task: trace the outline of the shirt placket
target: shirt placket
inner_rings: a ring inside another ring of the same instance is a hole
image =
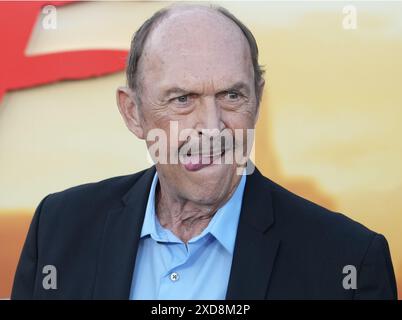
[[[181,241],[170,231],[159,226],[158,230],[161,235],[164,247],[162,260],[166,271],[160,277],[158,293],[158,299],[165,299],[169,297],[175,296],[175,292],[180,293],[180,283],[179,283],[182,271],[180,267],[184,265],[189,259],[191,255],[191,250],[189,245],[187,248],[186,244]]]

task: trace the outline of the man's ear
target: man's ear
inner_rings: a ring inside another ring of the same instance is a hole
[[[117,89],[116,96],[117,104],[119,108],[120,113],[122,116],[128,129],[136,135],[140,139],[144,139],[144,130],[143,130],[138,108],[139,107],[134,98],[134,94],[130,88],[121,86]]]
[[[265,85],[265,81],[262,77],[255,91],[259,93],[259,98],[257,102],[257,107],[256,114],[255,118],[254,125],[256,124],[259,116],[261,101],[262,103],[262,97]]]

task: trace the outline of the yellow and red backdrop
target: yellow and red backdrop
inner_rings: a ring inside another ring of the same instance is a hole
[[[402,287],[402,169],[402,59],[402,2],[351,2],[352,8],[346,8],[343,2],[239,2],[220,2],[254,31],[260,47],[260,62],[266,67],[266,84],[256,136],[255,161],[264,174],[292,191],[333,210],[341,212],[386,236],[389,242],[400,291]],[[74,185],[138,171],[149,166],[145,145],[126,130],[115,103],[115,88],[125,83],[123,68],[132,35],[145,19],[169,2],[126,1],[52,2],[47,1],[13,2],[1,1],[0,7],[0,299],[9,297],[16,265],[34,209],[44,196]],[[56,25],[49,28],[49,14],[56,19]],[[351,28],[345,27],[345,19],[354,18]],[[56,15],[47,7],[54,4]]]

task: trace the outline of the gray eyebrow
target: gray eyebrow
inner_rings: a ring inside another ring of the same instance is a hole
[[[228,88],[222,91],[224,92],[234,90],[239,91],[244,90],[248,93],[246,94],[250,94],[251,91],[249,85],[248,85],[244,82],[241,81],[237,82]]]
[[[173,94],[187,94],[191,92],[183,88],[177,87],[172,87],[174,88],[170,88],[164,91],[162,96],[165,97],[169,96]]]
[[[167,97],[173,94],[180,95],[184,95],[194,93],[194,94],[198,94],[198,93],[191,90],[188,90],[184,88],[178,87],[177,86],[168,89],[163,92],[162,97],[166,98]],[[249,86],[249,85],[242,81],[239,81],[230,86],[225,89],[219,91],[218,93],[220,93],[234,90],[238,91],[245,90],[247,94],[250,94],[251,90]]]

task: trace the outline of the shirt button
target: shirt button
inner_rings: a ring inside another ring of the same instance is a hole
[[[170,274],[170,280],[174,282],[178,280],[179,278],[179,274],[175,272],[174,272]]]

